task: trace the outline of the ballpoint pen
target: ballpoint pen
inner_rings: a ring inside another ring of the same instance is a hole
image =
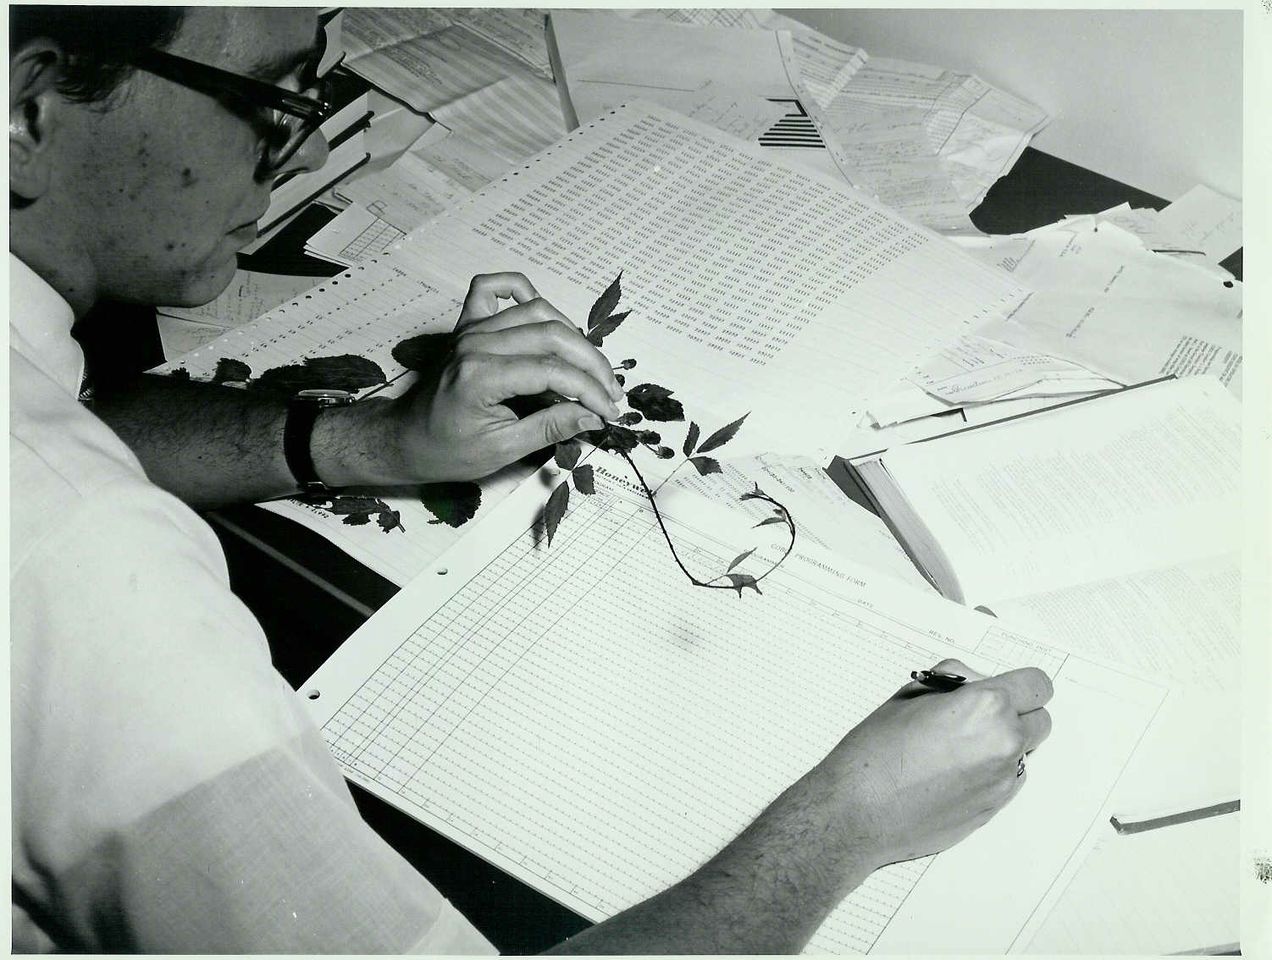
[[[921,670],[911,672],[911,678],[917,682],[938,691],[949,691],[957,688],[966,682],[967,678],[961,675],[943,671]]]

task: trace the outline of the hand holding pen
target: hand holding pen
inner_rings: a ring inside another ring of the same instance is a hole
[[[1045,707],[1053,692],[1048,676],[1034,667],[1017,670],[985,677],[958,660],[944,660],[925,671],[915,671],[914,678],[868,716],[839,743],[822,765],[844,792],[852,828],[869,840],[876,866],[942,851],[975,831],[1016,795],[1026,780],[1021,759],[1049,735],[1051,722]]]

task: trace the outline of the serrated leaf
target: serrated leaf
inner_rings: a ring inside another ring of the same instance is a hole
[[[758,594],[762,594],[754,577],[746,574],[727,573],[725,575],[733,586],[731,588],[737,591],[739,598],[741,598],[743,589],[748,587],[754,590]]]
[[[266,370],[248,384],[248,390],[288,398],[305,389],[335,389],[353,392],[387,382],[385,374],[378,364],[364,357],[348,354],[338,356],[307,358],[300,362]]]
[[[602,450],[617,453],[631,453],[640,442],[635,432],[625,427],[614,425],[608,425],[600,430],[588,432],[582,436]]]
[[[549,547],[568,506],[570,486],[568,480],[562,480],[552,493],[544,508],[544,516],[547,539]]]
[[[749,557],[754,552],[755,548],[750,548],[736,557],[729,565],[726,572],[730,572]]]
[[[632,408],[640,411],[648,420],[662,422],[681,421],[685,418],[683,408],[678,400],[672,399],[672,391],[657,384],[645,383],[637,386],[627,391],[627,402]]]
[[[476,483],[469,481],[454,481],[421,485],[419,489],[419,496],[422,503],[434,517],[430,524],[444,524],[453,528],[458,528],[473,518],[481,504],[482,494],[481,487]]]
[[[386,510],[377,514],[377,523],[386,534],[395,529],[405,531],[400,521],[400,515],[399,511],[393,510]]]
[[[684,456],[689,457],[693,454],[699,437],[700,431],[699,427],[696,422],[691,421],[688,433],[685,439],[683,450]]]
[[[774,524],[785,524],[785,520],[779,516],[773,516],[765,519],[755,524],[753,528],[763,527],[764,526]]]
[[[621,297],[621,282],[622,270],[595,302],[589,311],[588,324],[589,332],[603,320],[612,314]]]
[[[718,461],[713,458],[705,456],[696,456],[691,458],[687,461],[693,465],[701,476],[722,473],[722,469]]]
[[[698,452],[707,452],[722,446],[734,437],[745,420],[749,416],[749,412],[738,419],[717,430],[706,439],[698,449]]]
[[[674,457],[674,452],[669,446],[658,446],[655,450],[656,456],[660,459],[670,459]]]
[[[432,333],[418,335],[398,342],[392,349],[391,354],[396,362],[407,369],[426,373],[438,370],[451,357],[457,337],[452,333]]]
[[[554,459],[557,466],[564,470],[572,470],[577,463],[581,454],[581,446],[575,442],[570,441],[557,443],[554,452]]]
[[[389,510],[388,506],[384,501],[374,497],[364,496],[347,496],[341,495],[332,497],[328,502],[318,505],[320,509],[336,515],[345,515],[368,514]]]
[[[598,322],[586,335],[586,339],[595,346],[599,347],[603,345],[604,338],[613,333],[629,315],[631,311],[626,311],[608,317]]]
[[[575,488],[579,493],[592,496],[595,492],[594,481],[594,472],[593,467],[589,464],[576,467],[572,470],[572,476]]]
[[[643,419],[643,415],[635,411],[631,411],[621,415],[616,421],[619,425],[626,426],[633,426],[639,424]]]
[[[616,382],[620,385],[620,387],[625,385],[625,378],[621,373],[616,373],[615,378]],[[187,375],[188,378],[188,372]]]
[[[251,369],[249,365],[237,359],[221,357],[217,363],[212,382],[218,384],[230,382],[245,382],[251,378]]]
[[[661,436],[657,431],[651,430],[640,430],[635,432],[639,441],[644,444],[657,444],[661,443]]]

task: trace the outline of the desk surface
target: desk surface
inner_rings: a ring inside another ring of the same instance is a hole
[[[228,556],[232,586],[258,617],[268,635],[276,667],[296,688],[375,610],[396,593],[396,586],[354,561],[318,535],[256,507],[244,507],[220,512],[211,518]],[[422,872],[504,952],[536,953],[587,926],[588,922],[355,786],[354,797],[368,823]],[[986,233],[1014,233],[1053,222],[1067,214],[1094,213],[1124,202],[1161,209],[1163,200],[1028,147],[1009,175],[998,181],[971,218]],[[257,254],[253,267],[295,272],[300,262],[286,237],[273,246],[282,252]],[[1223,266],[1241,276],[1241,254],[1238,250]],[[301,243],[310,230],[299,228]]]

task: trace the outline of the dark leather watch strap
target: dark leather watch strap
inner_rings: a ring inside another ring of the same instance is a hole
[[[318,476],[312,457],[311,444],[313,427],[319,413],[328,407],[348,404],[354,400],[352,395],[342,391],[328,390],[306,390],[299,393],[289,401],[283,435],[283,451],[285,460],[304,498],[314,500],[325,499],[331,495],[330,489]]]

